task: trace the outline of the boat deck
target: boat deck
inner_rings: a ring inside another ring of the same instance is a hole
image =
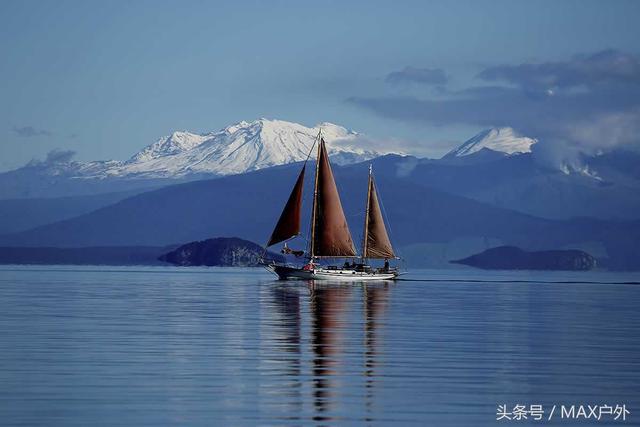
[[[276,274],[281,279],[325,280],[348,281],[364,281],[387,280],[394,280],[399,274],[397,270],[393,269],[383,270],[385,269],[371,269],[359,271],[352,268],[322,267],[318,267],[311,269],[307,269],[283,265],[271,264],[265,267]]]

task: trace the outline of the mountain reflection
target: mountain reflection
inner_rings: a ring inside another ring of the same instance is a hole
[[[289,408],[285,419],[310,419],[322,423],[346,416],[339,409],[344,406],[343,398],[352,399],[351,393],[355,386],[357,399],[361,402],[365,421],[372,421],[370,414],[375,412],[375,392],[377,380],[377,370],[382,364],[380,359],[382,343],[380,328],[384,326],[383,316],[388,302],[390,286],[386,284],[368,284],[330,285],[322,283],[293,284],[278,282],[269,290],[272,319],[277,320],[271,325],[273,334],[277,339],[275,345],[286,390],[279,391],[288,401],[283,407]],[[355,370],[347,368],[355,361],[360,360],[361,369]],[[346,339],[358,334],[360,339]],[[305,414],[305,409],[313,411]]]

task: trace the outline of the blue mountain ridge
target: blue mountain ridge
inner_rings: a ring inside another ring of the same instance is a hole
[[[136,195],[90,213],[23,232],[0,236],[0,246],[44,246],[67,247],[96,246],[161,246],[219,236],[236,236],[256,242],[264,242],[268,237],[300,169],[300,163],[222,178],[178,184]],[[420,258],[449,247],[448,259],[460,258],[499,244],[517,246],[527,250],[569,248],[582,249],[587,245],[597,246],[601,252],[593,254],[607,260],[604,264],[613,269],[640,269],[640,221],[618,221],[577,218],[566,220],[545,219],[490,205],[429,187],[430,182],[419,183],[403,166],[408,159],[397,156],[385,156],[372,161],[380,193],[390,225],[392,239],[399,249],[419,264]],[[368,162],[334,169],[346,214],[356,243],[361,236]],[[308,225],[312,162],[306,182],[303,231]],[[304,238],[291,245],[304,246]]]

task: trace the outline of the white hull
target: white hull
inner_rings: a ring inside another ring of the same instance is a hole
[[[350,269],[329,269],[318,267],[308,270],[274,264],[272,264],[265,267],[270,271],[277,275],[281,279],[316,280],[323,280],[353,282],[368,281],[393,280],[399,275],[397,271],[387,271],[389,272],[375,271],[368,272],[362,271],[357,271]]]

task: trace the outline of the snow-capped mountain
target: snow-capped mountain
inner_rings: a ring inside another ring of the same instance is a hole
[[[54,197],[103,193],[155,187],[168,184],[167,180],[178,182],[196,179],[243,173],[273,166],[306,160],[320,127],[333,163],[343,165],[367,160],[386,154],[367,148],[366,138],[356,132],[331,123],[322,123],[314,127],[308,127],[287,121],[260,119],[252,122],[241,121],[218,131],[199,134],[185,131],[175,132],[145,147],[126,161],[116,160],[83,162],[74,160],[72,151],[56,150],[50,152],[45,160],[34,160],[23,167],[0,174],[0,198]]]
[[[104,176],[119,177],[180,177],[197,174],[225,175],[242,173],[272,166],[306,160],[320,127],[329,152],[335,163],[344,164],[367,160],[379,156],[381,153],[358,146],[358,133],[332,123],[322,123],[311,129],[299,124],[277,120],[260,119],[252,122],[243,121],[227,127],[217,132],[198,134],[187,132],[175,132],[146,147],[126,161],[108,167],[100,173]]]
[[[487,149],[509,155],[531,152],[531,146],[537,142],[537,140],[520,135],[510,127],[494,128],[485,130],[479,133],[445,155],[443,158],[461,157],[473,154],[482,150]]]
[[[175,132],[149,145],[125,161],[59,162],[49,168],[57,174],[79,178],[180,178],[196,175],[224,175],[237,174],[273,166],[305,160],[320,129],[334,163],[347,164],[379,157],[382,153],[360,147],[358,139],[358,133],[331,123],[322,123],[312,128],[287,121],[261,119],[251,122],[242,121],[215,132],[200,134],[183,131]]]

